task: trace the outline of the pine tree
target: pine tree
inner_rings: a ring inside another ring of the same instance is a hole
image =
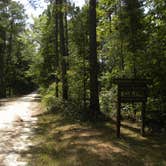
[[[92,118],[96,119],[97,117],[100,113],[99,98],[98,81],[98,66],[97,53],[97,49],[96,32],[96,0],[90,0],[89,7],[89,26],[90,44],[90,55],[89,59],[90,65],[90,109]]]

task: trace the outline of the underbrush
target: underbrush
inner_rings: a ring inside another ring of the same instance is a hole
[[[166,146],[166,135],[162,135],[142,137],[140,133],[140,126],[136,123],[126,121],[122,121],[121,130],[121,139],[116,139],[116,122],[112,121],[98,122],[93,124],[81,121],[82,113],[83,112],[78,105],[71,101],[65,102],[60,98],[55,97],[53,86],[47,90],[41,89],[40,92],[42,95],[42,104],[45,105],[45,113],[37,117],[39,118],[33,130],[33,135],[31,136],[32,146],[27,150],[21,153],[22,157],[27,158],[29,166],[92,166],[104,166],[117,165],[130,166],[134,165],[137,166],[158,165],[165,166],[166,164],[165,150]]]
[[[64,101],[61,97],[56,97],[55,94],[55,87],[53,83],[47,90],[43,89],[40,89],[40,93],[42,94],[42,104],[44,108],[45,112],[57,113],[56,112],[63,114],[62,115],[67,117],[73,120],[75,120],[77,121],[85,119],[84,116],[84,112],[87,110],[83,110],[83,108],[79,105],[73,101],[69,100],[68,101]]]
[[[47,90],[43,88],[39,89],[42,96],[42,105],[46,112],[51,112],[53,113],[60,112],[62,115],[67,117],[74,121],[86,121],[91,122],[90,115],[89,117],[88,111],[90,111],[86,108],[85,110],[77,101],[73,101],[69,99],[68,101],[64,101],[61,97],[56,97],[55,94],[55,84],[52,84]],[[117,110],[116,105],[117,101],[116,100],[117,96],[114,94],[116,94],[116,90],[115,89],[111,91],[103,91],[100,95],[100,100],[101,110],[104,114],[106,118],[102,118],[105,120],[114,119],[116,119],[116,112]],[[158,111],[150,111],[153,107],[152,105],[151,108],[148,100],[147,105],[146,122],[146,126],[151,133],[161,133],[166,131],[165,129],[166,125],[164,116]],[[141,113],[142,105],[140,104],[122,104],[121,110],[122,120],[127,120],[138,123],[140,124],[141,120]],[[101,119],[98,121],[101,122]]]
[[[108,166],[113,165],[134,166],[145,166],[150,165],[154,166],[156,165],[165,166],[166,162],[165,151],[166,145],[165,140],[165,135],[160,135],[156,137],[141,137],[139,128],[135,123],[126,122],[122,123],[121,134],[121,139],[116,139],[116,130],[114,122],[99,123],[95,125],[92,125],[88,123],[76,122],[70,119],[69,117],[63,115],[65,114],[59,111],[57,112],[47,112],[44,114],[39,116],[38,119],[37,125],[34,129],[34,133],[31,139],[33,143],[33,146],[30,146],[29,150],[23,152],[21,157],[27,157],[29,166],[86,166]]]

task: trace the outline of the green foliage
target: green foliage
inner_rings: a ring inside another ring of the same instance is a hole
[[[132,1],[126,0],[102,0],[98,2],[97,11],[97,31],[98,53],[98,60],[100,69],[99,73],[100,105],[102,111],[111,116],[115,116],[116,104],[116,100],[115,102],[117,92],[112,83],[112,79],[116,77],[125,78],[132,78],[134,77],[152,79],[152,83],[149,87],[149,101],[147,105],[149,110],[158,109],[164,112],[166,108],[165,101],[166,97],[165,86],[165,70],[165,37],[165,5],[162,0],[144,1],[136,0]],[[81,110],[85,113],[89,105],[90,92],[89,83],[90,78],[89,73],[89,31],[88,12],[89,8],[87,3],[81,10],[70,3],[66,5],[68,10],[64,10],[63,13],[67,12],[68,17],[67,24],[69,56],[64,58],[67,63],[67,75],[69,91],[69,101],[75,104],[78,109],[72,109],[78,112]],[[57,53],[55,52],[56,46],[55,42],[56,38],[56,19],[57,7],[52,2],[40,17],[35,19],[35,23],[33,27],[33,39],[37,43],[38,49],[35,56],[33,57],[28,74],[34,78],[35,82],[45,89],[45,97],[46,105],[54,108],[59,102],[61,106],[62,86],[62,77],[61,68],[62,56],[59,57],[59,63],[57,66]],[[133,116],[133,107],[129,104],[123,106],[123,109],[126,115]],[[59,98],[55,97],[56,91],[56,85],[51,83],[56,82],[58,78],[58,90]],[[156,108],[155,100],[159,101],[160,108]],[[53,74],[56,78],[56,80],[50,81],[49,79]],[[58,34],[58,46],[60,43],[60,37]],[[140,106],[137,106],[138,113],[140,110]],[[57,50],[61,50],[59,46]]]
[[[26,17],[24,7],[20,3],[10,0],[8,1],[4,1],[0,3],[0,25],[1,29],[0,36],[0,48],[1,60],[0,83],[1,90],[0,91],[0,97],[10,96],[13,95],[21,93],[25,93],[32,90],[34,88],[34,84],[32,82],[31,77],[28,76],[27,73],[35,49],[32,42],[29,37],[29,33],[25,26],[25,21]]]
[[[102,90],[100,94],[100,103],[101,111],[105,113],[107,116],[112,117],[116,117],[116,108],[117,110],[116,106],[117,100],[116,102],[117,97],[116,88],[114,87],[109,90]]]
[[[58,5],[52,1],[44,12],[38,18],[34,18],[34,24],[30,30],[25,25],[26,16],[22,4],[9,0],[0,3],[0,80],[0,96],[3,97],[21,92],[23,90],[27,91],[33,89],[35,83],[42,89],[43,101],[49,111],[62,110],[66,110],[68,113],[75,114],[85,113],[88,109],[90,104],[90,74],[89,51],[90,37],[89,28],[91,24],[88,17],[89,7],[86,3],[81,10],[70,2],[63,1],[63,4]],[[112,79],[116,77],[125,78],[131,78],[135,77],[148,79],[152,80],[149,89],[149,96],[147,106],[147,110],[159,110],[164,114],[166,110],[166,90],[165,86],[166,82],[166,45],[165,47],[166,39],[166,7],[163,0],[151,0],[147,1],[137,0],[99,0],[97,7],[97,35],[99,75],[99,89],[100,107],[103,112],[110,116],[115,116],[117,91],[112,83]],[[129,103],[122,107],[126,115],[133,116],[134,109]],[[62,101],[65,80],[66,82],[65,88],[68,89],[68,103]],[[63,33],[60,28],[60,22],[64,24]],[[141,106],[136,106],[139,113]],[[62,16],[63,21],[59,18]]]
[[[48,89],[42,88],[41,87],[40,92],[42,95],[43,96],[42,101],[43,104],[46,109],[46,111],[57,111],[62,110],[63,106],[62,100],[58,98],[56,98],[55,93],[55,85],[53,82],[52,86],[51,84]]]
[[[84,118],[84,114],[82,114],[82,110],[83,111],[75,102],[69,101],[65,101],[61,99],[63,98],[57,98],[55,95],[55,85],[54,83],[50,85],[48,89],[43,88],[41,87],[39,91],[42,95],[42,104],[45,109],[46,112],[59,113],[61,113],[64,117],[68,117],[70,119],[75,121],[79,121],[80,119]]]

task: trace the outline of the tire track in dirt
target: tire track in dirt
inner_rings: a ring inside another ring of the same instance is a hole
[[[29,146],[33,146],[29,138],[31,137],[33,133],[33,129],[36,125],[37,118],[33,115],[37,115],[39,113],[40,109],[39,105],[40,97],[36,92],[27,95],[19,98],[7,99],[0,100],[0,166],[23,166],[27,164],[21,157],[20,154],[21,151],[27,150]]]

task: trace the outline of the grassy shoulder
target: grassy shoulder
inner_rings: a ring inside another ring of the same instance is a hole
[[[111,166],[109,165],[117,166],[128,166],[133,165],[137,166],[143,165],[166,166],[166,157],[165,153],[166,145],[166,135],[149,137],[144,138],[140,136],[139,129],[137,125],[126,122],[122,124],[122,136],[120,140],[115,137],[115,126],[114,122],[110,122],[100,123],[93,125],[89,123],[82,122],[73,119],[67,116],[64,116],[64,112],[55,112],[53,113],[46,113],[38,117],[38,121],[37,125],[34,129],[34,133],[32,139],[34,145],[29,148],[29,150],[22,153],[22,157],[28,157],[29,166],[96,166]]]

